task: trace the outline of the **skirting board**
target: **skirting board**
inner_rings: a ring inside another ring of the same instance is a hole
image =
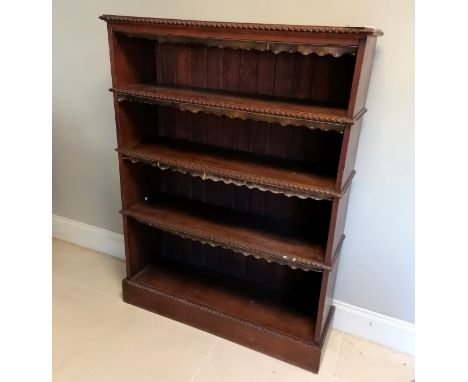
[[[414,324],[368,310],[334,299],[332,304],[336,307],[333,327],[338,330],[349,333],[404,353],[414,354],[414,341],[415,331]],[[123,235],[57,215],[53,215],[53,236],[71,243],[122,259],[125,258]]]

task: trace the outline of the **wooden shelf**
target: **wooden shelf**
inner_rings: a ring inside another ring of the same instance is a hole
[[[344,126],[353,124],[363,115],[366,110],[362,110],[353,118],[347,118],[346,113],[346,108],[314,104],[299,100],[283,99],[276,97],[254,97],[231,92],[171,86],[159,86],[144,84],[135,84],[121,87],[114,87],[110,90],[118,95],[120,100],[129,100],[159,104],[176,107],[180,109],[196,112],[202,111],[208,113],[226,116],[232,118],[250,119],[288,125],[305,126],[311,128],[319,128],[325,130],[335,130],[340,132],[344,131]]]
[[[311,166],[302,163],[262,157],[248,153],[216,148],[209,146],[190,143],[169,139],[160,138],[156,143],[148,144],[139,144],[117,150],[122,156],[135,162],[144,162],[163,169],[167,168],[200,177],[206,179],[239,185],[301,198],[330,199],[343,196],[346,188],[338,192],[334,190],[336,178],[311,171]]]
[[[325,245],[313,239],[313,232],[307,232],[304,227],[297,227],[281,222],[228,209],[206,205],[189,200],[159,194],[153,197],[154,201],[136,204],[122,211],[123,215],[133,218],[143,223],[179,236],[204,243],[217,246],[250,256],[286,265],[294,269],[313,270],[330,270],[331,266],[324,264],[325,252]]]
[[[149,265],[129,281],[133,283],[148,287],[170,298],[177,298],[188,304],[194,304],[201,309],[209,309],[213,314],[226,315],[236,320],[240,320],[263,329],[267,328],[278,335],[285,335],[302,342],[313,344],[313,340],[315,325],[314,318],[316,307],[311,296],[303,291],[299,291],[299,295],[268,289],[266,287],[226,275],[222,276],[214,272],[199,267],[160,263],[156,265]]]

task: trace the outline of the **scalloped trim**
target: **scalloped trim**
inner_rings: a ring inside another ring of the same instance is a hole
[[[177,225],[153,221],[140,214],[125,209],[121,213],[144,224],[184,238],[199,242],[203,244],[226,249],[239,253],[245,256],[252,256],[257,259],[262,259],[268,262],[273,262],[278,264],[287,266],[293,269],[301,269],[305,271],[314,271],[319,272],[332,270],[335,263],[341,252],[342,245],[345,238],[343,234],[341,238],[333,257],[331,266],[317,261],[308,260],[265,250],[262,246],[258,246],[254,244],[246,245],[244,242],[230,239],[216,235],[211,234],[195,229],[188,230]]]
[[[216,182],[220,181],[226,184],[233,184],[237,186],[245,186],[250,189],[254,188],[263,191],[268,191],[277,194],[283,194],[288,197],[297,197],[302,199],[311,198],[316,200],[331,199],[334,197],[342,197],[348,188],[351,180],[354,173],[352,173],[341,192],[337,192],[331,189],[324,189],[291,182],[281,181],[259,176],[251,176],[244,173],[230,170],[224,170],[214,167],[197,165],[197,164],[184,161],[164,159],[158,158],[154,156],[148,157],[142,154],[123,149],[117,149],[117,152],[123,155],[123,159],[129,160],[133,163],[146,163],[158,168],[163,171],[167,169],[200,178],[204,180],[208,179]]]
[[[241,241],[233,240],[194,229],[190,230],[182,228],[176,225],[165,223],[152,221],[141,215],[132,211],[124,210],[122,214],[149,226],[154,227],[178,236],[184,238],[199,242],[203,244],[226,249],[239,253],[245,256],[252,256],[257,259],[263,259],[268,262],[272,262],[288,266],[293,269],[301,269],[305,271],[315,271],[320,272],[324,270],[331,270],[331,267],[319,262],[305,260],[290,256],[286,256],[278,253],[267,251],[263,247],[252,244],[247,245]]]
[[[225,48],[240,50],[246,50],[269,51],[275,54],[284,53],[298,53],[307,56],[313,53],[319,56],[331,55],[336,58],[340,57],[346,54],[351,55],[356,55],[358,49],[357,45],[344,45],[340,46],[336,45],[311,44],[305,43],[275,42],[257,40],[239,40],[225,39],[214,37],[208,37],[178,36],[162,34],[152,35],[141,33],[118,32],[126,36],[147,39],[161,43],[184,44],[192,44],[210,47]]]
[[[113,87],[108,90],[119,95],[135,97],[149,100],[183,104],[178,107],[184,110],[183,105],[190,105],[220,109],[226,109],[234,111],[244,112],[262,115],[268,115],[281,118],[288,118],[296,120],[303,120],[306,126],[308,121],[314,121],[334,125],[350,125],[355,123],[354,119],[314,113],[298,111],[288,111],[266,107],[259,107],[242,104],[241,102],[235,103],[219,100],[202,100],[195,97],[188,97],[156,93],[158,91],[135,90]],[[231,118],[242,118],[241,114],[221,113]],[[186,109],[193,112],[201,111],[193,108]],[[286,121],[282,124],[286,125],[288,121]]]

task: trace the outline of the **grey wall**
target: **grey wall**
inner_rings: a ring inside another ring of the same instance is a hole
[[[346,230],[347,235],[342,256],[335,295],[339,300],[387,315],[414,322],[414,68],[414,6],[412,1],[402,0],[385,1],[361,0],[350,1],[330,0],[313,1],[309,0],[297,1],[238,0],[227,2],[204,0],[199,1],[161,0],[130,1],[118,0],[54,0],[53,13],[53,213],[121,233],[117,156],[113,150],[116,144],[112,98],[107,89],[111,86],[106,27],[97,17],[103,13],[158,17],[235,21],[321,25],[374,25],[384,30],[385,36],[379,38],[371,83],[356,166],[357,173],[352,186]]]

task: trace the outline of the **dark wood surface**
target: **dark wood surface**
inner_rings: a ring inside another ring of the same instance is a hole
[[[302,227],[297,227],[279,221],[275,222],[261,217],[257,217],[233,210],[210,206],[191,201],[178,198],[170,198],[163,195],[156,195],[153,202],[136,204],[122,211],[124,215],[135,219],[162,230],[205,243],[216,245],[242,253],[304,270],[317,269],[331,269],[324,263],[325,253],[325,245],[313,240],[314,233],[308,232]]]
[[[218,115],[223,115],[233,118],[249,118],[260,121],[272,122],[332,130],[343,131],[343,126],[352,124],[361,117],[365,110],[359,110],[353,118],[346,117],[346,108],[301,102],[288,100],[263,97],[251,97],[243,95],[235,95],[230,92],[224,92],[209,90],[202,90],[177,87],[158,86],[145,84],[133,84],[131,85],[111,88],[112,92],[116,93],[120,98],[143,102],[150,102],[177,107],[181,109],[196,112],[202,111]]]
[[[241,320],[234,316],[229,315],[199,304],[171,293],[166,293],[160,290],[145,285],[139,282],[128,279],[123,279],[123,297],[124,301],[151,311],[193,326],[220,336],[298,366],[318,374],[320,363],[331,329],[334,313],[334,306],[330,311],[319,342],[306,341],[286,335],[275,329],[271,330],[250,320]]]
[[[217,149],[210,146],[191,144],[175,140],[165,139],[160,139],[153,143],[144,143],[117,149],[120,154],[133,161],[139,161],[163,168],[169,168],[203,178],[243,185],[262,190],[268,190],[301,197],[327,198],[331,199],[335,196],[342,196],[341,192],[334,192],[335,182],[334,177],[314,172],[312,166],[299,162],[272,159],[225,149]]]
[[[377,37],[384,34],[376,28],[303,26],[176,20],[104,15],[102,19],[107,22],[118,147],[127,271],[127,277],[123,282],[123,298],[127,302],[208,331],[312,371],[318,371],[334,312],[332,302],[339,258],[343,244],[346,214],[363,116]]]
[[[130,281],[141,284],[187,301],[256,325],[261,326],[305,342],[313,343],[315,325],[314,318],[315,305],[314,300],[305,292],[308,284],[300,285],[304,292],[300,294],[286,293],[271,289],[261,285],[250,283],[228,276],[222,276],[206,269],[189,266],[159,263],[145,268]]]

